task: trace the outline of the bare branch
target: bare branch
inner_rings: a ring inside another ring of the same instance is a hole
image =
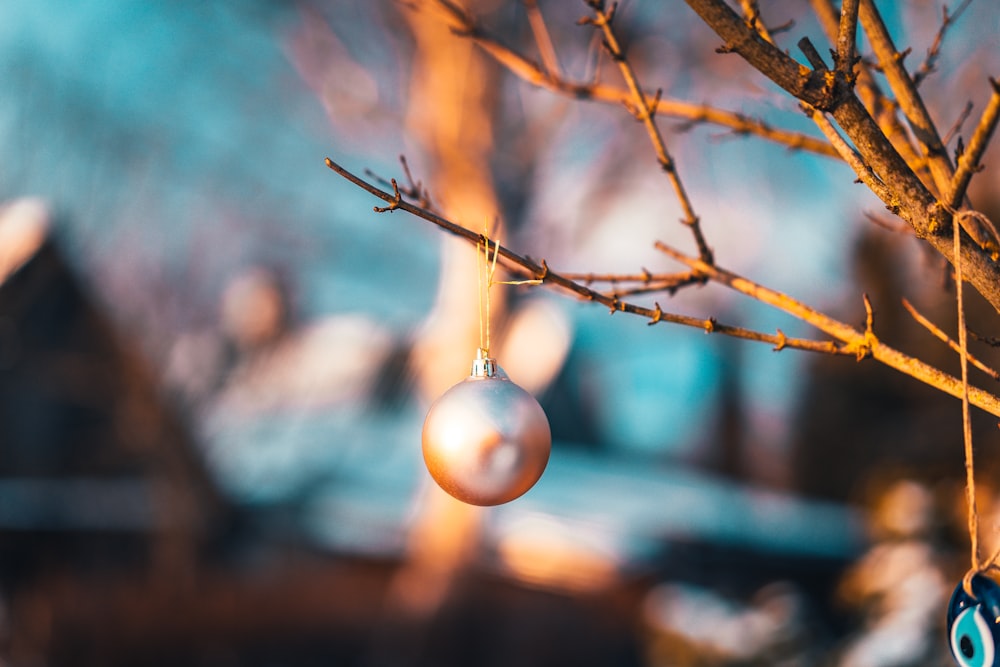
[[[987,345],[995,348],[1000,346],[1000,338],[996,337],[984,336],[979,334],[975,332],[970,329],[968,332],[974,339]]]
[[[887,81],[900,106],[903,113],[923,151],[937,192],[943,194],[946,190],[954,169],[944,145],[913,80],[905,70],[902,57],[897,50],[879,13],[872,0],[860,0],[860,20],[877,59],[881,65]]]
[[[631,99],[630,91],[596,82],[576,82],[554,74],[523,55],[511,49],[479,27],[463,12],[448,15],[453,24],[457,21],[462,21],[456,29],[457,34],[472,40],[488,54],[512,73],[526,82],[573,98],[621,105]],[[654,113],[700,123],[709,123],[731,128],[737,134],[753,135],[787,146],[792,149],[806,151],[830,157],[837,157],[837,153],[822,140],[801,133],[774,127],[764,121],[739,113],[715,108],[707,105],[660,97],[655,104]],[[651,97],[646,93],[647,101]]]
[[[779,329],[778,334],[767,334],[739,327],[724,325],[711,318],[704,319],[663,312],[658,304],[652,309],[623,301],[619,297],[599,292],[550,270],[545,262],[537,263],[510,250],[479,234],[401,199],[398,192],[387,192],[351,173],[327,157],[326,165],[337,174],[380,199],[390,204],[385,210],[400,209],[434,224],[474,245],[484,244],[488,251],[496,253],[510,269],[545,286],[563,289],[583,299],[603,304],[612,312],[626,312],[648,318],[651,324],[669,322],[744,339],[770,343],[778,350],[786,347],[838,355],[870,356],[878,361],[955,397],[961,398],[963,387],[961,381],[923,362],[887,346],[875,337],[869,325],[864,333],[815,310],[779,292],[774,291],[658,242],[657,248],[706,278],[724,285],[783,311],[814,326],[841,342],[819,341],[786,337]],[[1000,417],[1000,398],[981,389],[968,387],[971,404]]]
[[[431,198],[428,190],[423,186],[422,182],[415,180],[404,155],[400,155],[399,159],[408,182],[408,186],[401,187],[394,179],[386,179],[380,176],[368,169],[365,170],[365,174],[384,186],[393,188],[404,196],[417,202],[421,207],[433,210]]]
[[[806,107],[806,111],[845,161],[854,171],[860,182],[864,183],[876,196],[889,206],[893,201],[893,195],[885,185],[865,162],[861,156],[847,143],[823,113],[811,107]]]
[[[555,48],[543,17],[537,4],[537,0],[523,0],[531,29],[538,47],[542,62],[548,75],[554,77],[561,77],[561,70]]]
[[[694,270],[702,272],[711,280],[772,306],[808,323],[843,343],[854,353],[860,356],[864,351],[879,362],[936,388],[956,398],[963,398],[963,385],[961,380],[921,361],[892,348],[879,341],[869,329],[863,332],[836,320],[799,302],[784,294],[767,288],[720,268],[707,264],[696,258],[685,255],[659,242],[655,246],[661,251]],[[981,389],[969,387],[969,399],[972,404],[994,415],[1000,416],[1000,398]]]
[[[765,40],[730,9],[724,0],[686,0],[687,4],[724,40],[729,50],[736,52],[752,66],[797,98],[820,110],[830,113],[849,138],[864,161],[893,194],[888,208],[909,223],[919,237],[924,239],[953,264],[954,252],[950,238],[952,212],[941,204],[896,150],[861,102],[839,74],[826,70],[810,71]],[[961,244],[961,260],[969,281],[996,309],[1000,310],[1000,267],[986,250],[967,239]],[[860,18],[863,25],[872,11],[870,0],[861,0]]]
[[[690,229],[695,241],[701,258],[708,263],[713,263],[713,255],[703,235],[699,220],[677,170],[676,165],[655,122],[655,103],[651,103],[642,90],[634,70],[623,52],[612,27],[613,9],[606,10],[604,0],[588,0],[595,17],[588,21],[601,30],[604,36],[606,48],[619,68],[631,94],[633,103],[636,107],[636,116],[643,124],[653,145],[658,162],[668,178],[685,216],[682,222]],[[658,91],[656,98],[661,96]]]
[[[545,287],[562,289],[584,300],[599,303],[609,308],[611,313],[622,312],[634,314],[649,319],[651,324],[667,322],[742,339],[772,344],[775,350],[790,348],[835,355],[854,355],[856,349],[833,342],[788,337],[779,330],[775,335],[720,323],[713,318],[705,319],[664,312],[657,303],[654,309],[621,300],[618,296],[600,292],[549,269],[544,259],[539,263],[518,254],[492,240],[403,199],[397,201],[396,194],[385,191],[350,172],[326,157],[326,165],[337,174],[376,197],[396,206],[375,208],[387,210],[402,210],[436,225],[443,230],[497,255],[507,268]]]
[[[958,136],[961,129],[965,122],[971,114],[974,107],[971,101],[968,101],[954,123],[951,128],[947,131],[942,139],[943,144],[947,146],[955,136]],[[964,152],[964,146],[958,146],[962,149],[958,153]]]
[[[930,174],[923,159],[917,155],[911,143],[910,136],[900,122],[897,113],[898,105],[886,96],[865,60],[859,58],[856,79],[855,91],[892,145],[914,171],[924,180],[930,180]],[[841,18],[840,13],[831,0],[811,0],[812,7],[828,39],[834,44],[839,42]]]
[[[1000,119],[1000,82],[992,78],[990,82],[993,88],[993,93],[971,138],[967,147],[958,160],[958,168],[947,188],[945,200],[948,205],[954,209],[958,208],[964,199],[972,176],[982,168],[980,162],[982,156],[986,149]]]
[[[946,5],[942,7],[942,22],[931,46],[928,50],[925,59],[915,71],[912,77],[914,85],[919,87],[921,83],[935,68],[941,49],[946,31],[952,26],[971,3],[971,0],[964,0],[951,15]]]
[[[917,322],[923,326],[931,333],[940,340],[948,345],[951,349],[957,353],[961,354],[961,349],[960,345],[949,337],[946,333],[917,311],[913,305],[905,298],[902,301],[903,306]],[[976,358],[971,353],[967,353],[967,360],[995,380],[1000,381],[1000,373],[985,364]]]

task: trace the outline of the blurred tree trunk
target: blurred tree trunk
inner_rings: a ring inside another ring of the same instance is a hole
[[[495,225],[500,209],[490,166],[493,143],[493,117],[498,87],[498,67],[469,40],[456,39],[445,21],[426,4],[400,11],[412,33],[414,45],[406,121],[407,133],[420,144],[417,152],[429,161],[420,171],[428,176],[431,198],[444,215],[479,233],[489,223],[491,236],[500,233]],[[455,575],[472,557],[478,541],[481,510],[453,499],[433,483],[424,485],[419,514],[410,535],[407,563],[396,577],[388,594],[387,614],[381,631],[392,637],[376,636],[371,659],[377,664],[402,656],[381,656],[385,650],[408,652],[408,659],[420,654],[426,622],[436,613],[445,598]],[[469,374],[480,340],[477,252],[459,239],[442,237],[442,259],[436,303],[414,343],[411,365],[419,391],[428,403]],[[493,291],[491,310],[494,320],[501,318],[504,304],[500,290]]]
[[[499,74],[497,63],[486,57],[471,40],[455,39],[446,20],[428,4],[402,12],[412,31],[415,41],[406,123],[408,135],[420,142],[420,154],[427,156],[431,195],[445,216],[479,233],[489,224],[491,236],[501,232],[494,228],[500,209],[490,165],[493,150],[494,120]],[[419,386],[425,399],[431,400],[467,374],[479,342],[479,315],[476,255],[461,239],[445,238],[442,242],[442,264],[437,301],[416,344],[414,359]],[[493,320],[502,318],[503,298],[501,289],[492,294]]]

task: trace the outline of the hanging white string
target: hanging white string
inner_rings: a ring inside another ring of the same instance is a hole
[[[509,285],[536,285],[541,284],[543,280],[535,279],[512,281],[500,281],[494,280],[501,246],[499,239],[491,240],[489,236],[489,227],[487,223],[477,245],[477,278],[479,293],[480,352],[483,358],[489,358],[490,346],[490,322],[491,318],[490,293],[492,286],[496,284]],[[491,242],[493,247],[491,253]]]
[[[960,357],[962,388],[962,404],[963,436],[965,456],[967,517],[971,551],[971,567],[963,581],[966,591],[971,595],[971,577],[984,569],[980,558],[978,536],[978,517],[975,486],[974,459],[968,391],[968,366],[967,333],[965,322],[963,291],[963,280],[961,254],[961,228],[958,214],[953,218],[953,249],[955,270],[958,338]]]

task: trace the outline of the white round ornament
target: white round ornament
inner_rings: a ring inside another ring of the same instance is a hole
[[[432,404],[425,419],[422,434],[423,455],[428,471],[441,488],[457,499],[473,505],[492,506],[508,502],[522,495],[536,483],[547,465],[551,447],[551,432],[545,413],[531,394],[510,380],[494,359],[488,358],[480,350],[469,377],[449,389]]]

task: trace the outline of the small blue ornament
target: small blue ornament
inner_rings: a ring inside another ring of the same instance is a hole
[[[1000,585],[984,575],[976,574],[971,579],[970,586],[972,593],[971,597],[961,582],[956,588],[949,603],[947,618],[950,649],[960,667],[1000,667],[1000,624]]]

